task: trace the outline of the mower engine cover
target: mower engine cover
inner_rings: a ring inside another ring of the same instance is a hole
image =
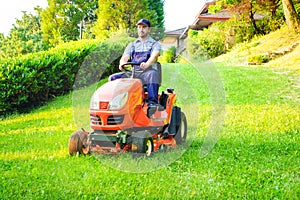
[[[106,83],[96,90],[91,99],[90,105],[90,109],[95,110],[121,110],[127,103],[127,102],[131,105],[141,105],[142,103],[142,93],[143,95],[142,85],[141,81],[138,79],[117,79],[119,80],[111,81]],[[129,100],[131,101],[129,103],[128,100]]]
[[[92,128],[95,130],[121,130],[127,127],[133,126],[134,120],[136,114],[136,109],[141,109],[143,101],[143,89],[141,80],[137,79],[118,79],[106,83],[96,90],[91,99],[90,106],[90,116]]]

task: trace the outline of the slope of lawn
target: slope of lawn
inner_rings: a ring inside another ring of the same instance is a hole
[[[207,76],[189,65],[177,64],[164,65],[164,83],[161,87],[167,87],[170,83],[178,91],[179,103],[188,117],[189,135],[195,135],[189,138],[188,145],[165,153],[156,153],[150,158],[145,158],[134,159],[128,154],[117,156],[91,156],[69,157],[68,152],[68,141],[72,132],[78,129],[76,122],[77,111],[74,107],[74,98],[72,94],[60,97],[44,106],[28,114],[15,115],[0,121],[0,150],[0,199],[220,199],[300,199],[300,151],[300,119],[299,88],[295,87],[296,79],[291,79],[288,73],[282,73],[289,70],[260,66],[229,66],[218,62],[214,67],[218,72],[221,78],[225,96],[225,118],[221,133],[214,138],[216,143],[211,151],[205,157],[201,156],[200,151],[208,133],[212,120],[212,103],[207,83],[202,77]],[[171,77],[166,76],[172,72],[180,74],[181,78]],[[81,95],[83,103],[88,108],[88,97]],[[95,86],[81,90],[94,90]],[[81,115],[88,116],[88,113],[82,112]]]

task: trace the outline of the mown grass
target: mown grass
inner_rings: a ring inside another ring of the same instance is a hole
[[[117,156],[101,156],[69,157],[67,148],[69,138],[72,132],[78,129],[77,116],[78,108],[74,108],[74,98],[72,94],[57,98],[56,100],[28,114],[16,115],[1,120],[0,149],[0,199],[300,199],[300,153],[300,121],[299,90],[295,85],[296,79],[290,79],[289,74],[283,73],[287,68],[277,69],[259,66],[242,67],[230,66],[218,63],[212,66],[219,73],[225,96],[224,108],[226,114],[220,134],[209,133],[209,128],[214,126],[213,111],[214,100],[210,93],[209,80],[202,65],[194,68],[189,65],[171,64],[164,66],[164,75],[171,73],[170,78],[166,78],[161,88],[174,87],[179,97],[178,104],[183,107],[183,111],[187,113],[190,137],[187,145],[165,153],[156,153],[150,158],[133,159],[129,154]],[[202,157],[201,150],[209,134],[213,135],[212,147],[206,156]],[[83,94],[82,99],[88,99]]]

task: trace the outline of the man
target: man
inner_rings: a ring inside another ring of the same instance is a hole
[[[157,41],[150,37],[151,23],[146,19],[141,19],[136,23],[138,35],[138,39],[127,46],[120,60],[119,70],[124,71],[123,65],[129,61],[136,63],[140,63],[141,64],[135,67],[135,76],[142,80],[143,84],[147,84],[148,98],[148,106],[147,115],[149,118],[154,114],[157,109],[162,110],[162,106],[159,105],[158,100],[158,92],[160,81],[160,75],[157,69],[157,59],[160,54],[161,46]],[[125,77],[126,72],[111,75],[109,78],[111,81],[116,79]]]

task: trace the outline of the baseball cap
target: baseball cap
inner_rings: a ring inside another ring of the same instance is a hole
[[[151,27],[150,21],[146,19],[142,18],[144,19],[139,20],[136,24],[136,25],[143,24],[149,27]]]

